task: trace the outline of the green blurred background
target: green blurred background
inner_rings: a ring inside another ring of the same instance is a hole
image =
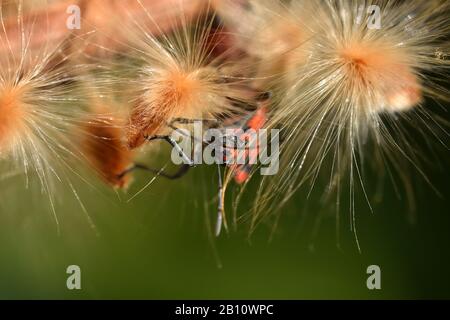
[[[382,203],[376,206],[374,215],[362,204],[358,209],[358,231],[363,253],[358,253],[353,236],[347,223],[343,222],[339,232],[339,248],[336,236],[336,224],[332,215],[316,219],[318,213],[304,208],[305,197],[299,194],[285,210],[276,232],[270,241],[270,225],[260,227],[250,239],[245,229],[211,240],[206,224],[208,220],[202,208],[205,194],[200,189],[216,190],[214,180],[189,177],[182,182],[159,181],[141,196],[129,203],[96,191],[85,201],[97,229],[97,233],[90,227],[82,211],[74,203],[57,206],[62,228],[59,235],[49,212],[36,206],[24,196],[15,195],[15,212],[3,202],[0,229],[0,297],[6,299],[26,298],[101,299],[105,298],[170,299],[305,299],[328,298],[450,298],[450,252],[447,246],[450,242],[450,215],[448,211],[448,172],[435,171],[431,177],[437,188],[443,192],[441,198],[425,187],[417,192],[417,218],[414,224],[409,223],[404,203],[393,195],[393,190],[386,186],[386,195]],[[82,291],[69,291],[66,287],[66,267],[72,264],[80,265],[82,272]],[[382,272],[382,291],[369,291],[366,287],[366,267],[372,264],[380,265]],[[312,236],[317,221],[321,222],[316,236]],[[198,169],[214,177],[214,170]]]
[[[7,299],[235,299],[311,299],[328,298],[339,299],[450,298],[450,232],[448,150],[437,155],[443,162],[431,161],[425,171],[441,195],[436,193],[413,172],[416,208],[413,220],[404,196],[398,198],[391,183],[385,179],[383,200],[373,203],[374,214],[368,209],[360,189],[357,193],[357,224],[362,253],[358,252],[346,209],[342,208],[340,226],[337,231],[334,208],[320,205],[319,196],[325,185],[317,184],[318,194],[307,200],[305,190],[301,190],[285,209],[272,237],[272,223],[262,224],[250,238],[246,226],[214,239],[210,231],[215,218],[216,169],[199,167],[192,170],[188,176],[178,181],[158,180],[130,203],[129,197],[152,178],[148,174],[140,173],[128,195],[112,193],[98,184],[94,188],[78,182],[77,187],[97,230],[92,228],[73,196],[64,193],[56,205],[61,228],[58,232],[45,196],[33,189],[25,192],[22,179],[3,180],[0,205],[0,298]],[[374,264],[380,266],[382,274],[382,290],[372,292],[366,288],[367,267]],[[69,291],[66,287],[66,268],[73,264],[81,266],[82,290]],[[242,210],[248,205],[258,181],[248,191]],[[368,186],[376,184],[377,172],[365,181]]]

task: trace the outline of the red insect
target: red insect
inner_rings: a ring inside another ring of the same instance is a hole
[[[219,177],[219,196],[218,215],[216,227],[216,235],[220,235],[223,218],[223,184],[220,166],[223,165],[230,169],[236,183],[240,185],[245,183],[249,180],[252,167],[257,163],[258,158],[260,151],[260,146],[257,137],[258,131],[266,126],[267,118],[267,107],[270,97],[270,93],[266,92],[257,96],[256,109],[247,115],[236,120],[232,120],[228,119],[219,124],[219,121],[186,119],[178,118],[168,125],[176,131],[179,129],[174,124],[192,124],[198,121],[208,124],[208,128],[218,129],[221,133],[219,140],[221,144],[220,153],[216,155]],[[184,161],[184,164],[173,174],[168,174],[161,170],[150,168],[145,165],[137,164],[120,174],[118,178],[122,178],[127,174],[133,170],[140,169],[151,172],[172,180],[180,178],[186,174],[190,168],[196,166],[191,159],[191,155],[186,154],[181,146],[169,135],[157,135],[159,136],[145,137],[146,141],[161,140],[165,140],[178,152]],[[203,140],[202,143],[206,145],[213,143],[213,141]]]
[[[265,127],[267,120],[267,105],[270,94],[266,93],[259,97],[258,108],[247,118],[236,122],[230,126],[225,126],[223,129],[225,133],[223,137],[224,145],[223,158],[224,162],[230,169],[235,181],[238,185],[242,185],[249,180],[252,168],[257,162],[260,151],[260,145],[257,135],[259,130]],[[223,222],[224,214],[224,192],[220,167],[219,168],[219,187],[218,214],[215,233],[217,237],[220,234]],[[230,148],[228,142],[231,135],[235,140]]]
[[[237,147],[236,145],[224,153],[224,159],[225,163],[232,163],[230,166],[234,174],[234,179],[237,184],[244,184],[249,178],[252,165],[257,163],[257,161],[260,149],[259,142],[255,134],[264,127],[267,121],[267,108],[263,105],[258,108],[245,123],[243,126],[239,126],[235,129],[233,134],[237,139]],[[240,146],[243,146],[244,150],[242,151]],[[238,160],[241,160],[238,165]]]

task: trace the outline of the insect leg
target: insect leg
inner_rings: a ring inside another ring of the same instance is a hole
[[[178,132],[181,132],[182,135],[187,136],[189,136],[179,128],[174,124],[193,124],[197,122],[201,122],[207,126],[209,128],[217,127],[219,121],[215,119],[196,119],[178,118],[174,118],[169,124],[168,122],[168,127]],[[194,137],[194,140],[203,143],[207,143],[207,142],[201,139],[197,139],[197,137]]]
[[[214,119],[196,119],[178,118],[173,118],[168,125],[171,128],[175,130],[176,130],[180,129],[176,127],[175,124],[193,124],[197,122],[201,122],[209,127],[211,127],[217,124],[218,122],[218,120]]]
[[[144,138],[148,141],[160,140],[164,140],[168,142],[180,155],[183,159],[184,162],[190,166],[194,166],[194,163],[190,158],[183,150],[179,144],[171,137],[166,135],[162,136],[161,135],[158,135],[154,136],[146,137]]]
[[[171,174],[165,173],[165,172],[158,169],[151,168],[145,165],[141,164],[134,164],[134,165],[123,172],[117,177],[121,178],[127,174],[130,173],[135,170],[142,170],[150,172],[171,180],[174,180],[183,177],[188,172],[191,167],[190,165],[186,164],[180,166],[179,169],[175,173]]]

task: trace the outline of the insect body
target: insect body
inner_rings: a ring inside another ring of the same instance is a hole
[[[239,185],[245,184],[250,178],[252,168],[257,162],[260,151],[260,147],[257,132],[265,126],[267,121],[267,110],[265,98],[263,98],[257,110],[253,112],[250,116],[243,120],[236,122],[231,126],[225,128],[223,137],[224,147],[222,155],[224,162],[230,169],[235,182]],[[225,190],[223,186],[220,168],[219,166],[219,198],[218,215],[215,233],[217,237],[220,234],[223,222],[224,212],[224,196]],[[233,141],[231,148],[229,142],[230,137]]]
[[[218,215],[216,229],[216,235],[220,235],[224,213],[224,190],[221,166],[226,166],[234,177],[234,181],[239,185],[243,185],[249,180],[252,167],[257,164],[260,148],[257,132],[264,127],[267,121],[267,105],[270,97],[270,93],[264,93],[257,98],[256,109],[247,113],[247,115],[238,117],[238,119],[220,121],[204,120],[197,120],[177,118],[167,125],[176,132],[182,132],[175,124],[192,124],[198,121],[206,123],[208,128],[216,129],[220,134],[214,142],[208,139],[202,139],[201,143],[206,146],[219,143],[215,157],[219,175],[219,186]],[[160,140],[165,140],[179,153],[184,162],[180,167],[177,172],[170,174],[157,169],[150,168],[142,164],[136,164],[119,175],[119,180],[133,170],[140,169],[151,172],[172,180],[180,178],[186,174],[191,167],[195,166],[194,162],[191,154],[187,154],[174,138],[170,135],[157,135],[153,136],[146,136],[145,140],[149,141]]]
[[[257,136],[257,132],[263,128],[267,121],[267,110],[265,106],[261,106],[249,116],[242,120],[235,122],[234,124],[223,129],[224,135],[223,137],[224,145],[223,159],[225,164],[228,164],[233,173],[235,182],[238,184],[244,184],[249,178],[250,171],[252,166],[257,163],[260,148]],[[229,144],[232,137],[231,146]]]

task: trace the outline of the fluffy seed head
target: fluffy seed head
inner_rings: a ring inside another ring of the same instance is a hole
[[[8,152],[23,131],[24,129],[24,123],[23,121],[25,113],[23,99],[26,92],[26,88],[19,88],[6,86],[0,90],[0,144],[2,152],[4,153]]]
[[[123,142],[124,130],[124,123],[123,118],[109,107],[91,106],[92,112],[90,119],[83,124],[85,132],[85,138],[82,143],[83,150],[91,165],[105,182],[114,187],[122,189],[127,188],[131,181],[130,176],[122,174],[132,166],[132,154],[128,149]]]
[[[83,112],[83,105],[76,93],[76,77],[69,74],[68,61],[70,53],[65,51],[68,47],[65,40],[46,42],[37,47],[32,45],[34,36],[45,37],[45,30],[50,33],[49,29],[43,28],[45,15],[34,16],[31,14],[25,18],[23,11],[24,1],[16,1],[15,6],[16,10],[8,12],[8,17],[0,16],[1,23],[0,36],[0,150],[1,160],[27,174],[34,172],[38,177],[44,189],[49,192],[51,176],[60,180],[62,175],[57,168],[66,167],[67,161],[76,158],[76,150],[73,146],[75,124]],[[25,1],[25,6],[33,7],[30,1]]]
[[[294,1],[281,5],[291,12],[287,17],[288,24],[292,23],[292,12],[301,12],[304,18],[297,22],[298,30],[307,30],[307,40],[292,49],[287,49],[283,58],[260,57],[260,65],[271,64],[287,57],[290,62],[283,67],[283,77],[276,77],[273,88],[280,99],[272,108],[270,126],[282,129],[280,174],[275,177],[264,178],[256,202],[258,208],[282,204],[289,198],[298,187],[309,181],[314,185],[328,158],[332,162],[325,168],[332,179],[330,186],[334,189],[345,173],[350,173],[351,185],[360,172],[359,167],[369,151],[368,144],[374,142],[376,155],[368,157],[380,163],[392,162],[396,169],[402,168],[401,159],[417,167],[417,160],[421,156],[414,153],[414,142],[403,129],[401,122],[421,124],[420,132],[435,136],[446,133],[424,104],[425,97],[448,100],[448,92],[441,84],[448,69],[449,36],[450,32],[448,17],[450,7],[448,1],[408,2],[330,0],[326,1]],[[374,8],[379,8],[381,24],[378,30],[371,21],[378,14]],[[283,21],[285,15],[276,11],[274,18]],[[273,200],[273,195],[279,195],[280,201]]]
[[[308,9],[311,4],[307,1],[293,1],[287,5],[281,1],[265,0],[223,0],[216,3],[217,9],[222,16],[226,24],[235,34],[235,43],[254,58],[253,64],[257,67],[256,81],[259,86],[265,85],[271,88],[281,83],[280,78],[290,81],[285,75],[287,71],[305,64],[308,57],[308,52],[313,25],[309,25],[304,21],[313,22],[307,14],[311,13]]]
[[[127,144],[132,149],[139,147],[144,143],[146,136],[163,134],[170,130],[168,125],[174,118],[197,119],[216,119],[235,113],[238,109],[236,105],[247,101],[249,91],[244,68],[235,61],[233,65],[223,58],[230,55],[227,49],[221,52],[217,50],[220,44],[211,42],[223,38],[216,35],[222,32],[222,26],[216,26],[214,17],[208,16],[199,17],[189,22],[181,13],[182,17],[173,22],[174,30],[172,34],[157,36],[145,31],[145,24],[141,25],[141,30],[137,30],[137,37],[130,40],[130,45],[133,49],[131,55],[136,67],[129,70],[131,78],[126,81],[132,88],[131,93],[132,108],[127,129]],[[153,21],[153,17],[148,12],[148,19]]]

